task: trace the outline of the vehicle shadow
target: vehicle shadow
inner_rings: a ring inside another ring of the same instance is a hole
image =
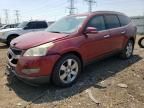
[[[56,87],[51,84],[44,85],[37,87],[33,87],[26,84],[16,79],[15,78],[13,83],[8,85],[8,87],[12,89],[17,95],[18,96],[25,101],[29,102],[33,101],[32,102],[36,104],[53,102],[54,101],[62,100],[66,98],[70,97],[84,91],[89,88],[92,87],[94,87],[100,89],[105,89],[105,87],[102,87],[96,84],[110,77],[114,77],[115,75],[133,64],[134,64],[142,59],[139,55],[134,55],[131,59],[127,60],[123,60],[119,59],[116,57],[111,57],[101,61],[97,62],[96,62],[85,67],[84,72],[80,75],[79,79],[76,84],[75,84],[71,87],[66,88],[62,88]],[[34,100],[35,98],[43,93],[44,93],[45,91],[45,93],[40,99],[36,100]]]

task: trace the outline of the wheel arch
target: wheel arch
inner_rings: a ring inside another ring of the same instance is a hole
[[[14,36],[16,37],[20,35],[18,34],[14,33],[16,34],[12,34],[8,35],[7,40],[11,37]]]
[[[133,42],[133,48],[135,44],[135,38],[134,37],[130,37],[129,40]]]
[[[135,38],[134,37],[130,37],[129,40],[133,41],[135,44]]]
[[[79,52],[75,51],[70,51],[66,52],[60,55],[62,56],[60,58],[66,55],[71,54],[75,55],[76,56],[80,59],[82,65],[83,67],[83,60],[82,56]]]
[[[80,59],[82,67],[84,67],[84,63],[82,57],[80,53],[76,51],[70,51],[66,52],[60,55],[59,60],[58,58],[54,65],[52,71],[51,75],[50,76],[54,75],[53,74],[54,69],[56,65],[63,56],[70,54],[72,54],[76,56]]]

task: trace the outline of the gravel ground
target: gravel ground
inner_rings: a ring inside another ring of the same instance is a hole
[[[8,82],[4,74],[6,63],[6,57],[7,47],[3,44],[0,43],[0,108],[144,108],[144,64],[144,49],[140,49],[136,43],[135,49],[134,51],[134,55],[131,59],[127,60],[122,60],[116,57],[111,57],[106,59],[89,65],[85,68],[78,81],[78,82],[71,87],[67,88],[60,88],[56,87],[51,84],[47,84],[37,87],[33,87],[26,84],[22,82],[15,78],[14,77],[10,85]]]

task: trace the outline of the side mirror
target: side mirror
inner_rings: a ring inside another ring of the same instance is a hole
[[[92,27],[87,27],[85,31],[85,33],[92,33],[90,34],[97,33],[98,32],[96,28]]]

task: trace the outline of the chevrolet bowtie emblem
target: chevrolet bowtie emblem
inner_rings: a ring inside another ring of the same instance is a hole
[[[15,46],[17,44],[15,43],[12,45]]]

